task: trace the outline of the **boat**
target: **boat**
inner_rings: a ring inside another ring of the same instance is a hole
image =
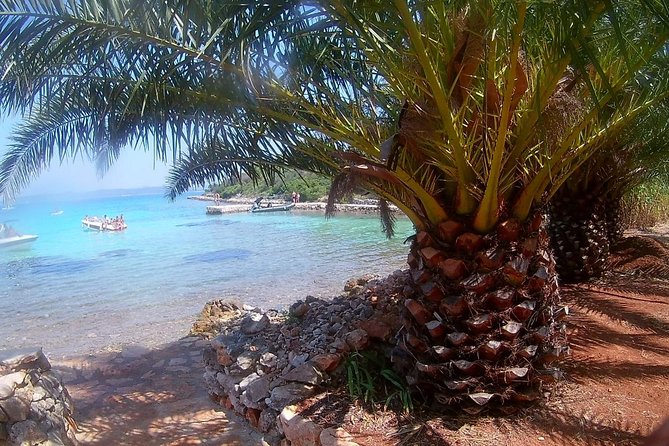
[[[262,213],[275,212],[288,211],[295,207],[295,203],[289,203],[277,205],[272,204],[271,202],[266,205],[262,205],[261,202],[264,199],[261,197],[256,199],[253,205],[249,211],[252,213]]]
[[[56,210],[52,211],[50,215],[54,216],[58,216],[63,214],[63,211],[61,210]]]
[[[120,219],[113,219],[94,217],[85,217],[81,222],[83,227],[87,229],[95,230],[100,231],[121,231],[126,229],[127,225],[121,216]]]
[[[36,235],[26,235],[20,234],[8,225],[4,224],[0,224],[0,247],[6,247],[20,245],[28,243],[35,241],[39,237]]]

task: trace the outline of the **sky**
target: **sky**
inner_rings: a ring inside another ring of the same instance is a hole
[[[141,147],[137,150],[129,149],[123,151],[119,159],[104,176],[100,178],[93,163],[80,160],[66,160],[61,166],[57,161],[52,164],[49,169],[34,179],[28,187],[21,192],[19,196],[63,194],[70,192],[87,192],[100,190],[136,188],[164,186],[170,166],[159,162],[154,163],[152,151],[146,152]],[[8,149],[9,137],[14,126],[19,123],[19,118],[3,118],[0,122],[0,159]]]

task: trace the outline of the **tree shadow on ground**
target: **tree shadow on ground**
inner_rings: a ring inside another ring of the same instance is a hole
[[[668,321],[652,314],[662,311],[669,311],[669,284],[654,283],[656,290],[661,290],[667,293],[666,297],[655,293],[647,293],[653,298],[645,298],[641,296],[630,296],[618,291],[608,291],[590,287],[574,286],[563,288],[563,297],[566,302],[574,304],[584,313],[592,313],[606,316],[615,321],[631,324],[640,329],[658,334],[669,335],[669,325]],[[644,311],[635,310],[634,308],[644,307]],[[657,312],[651,309],[655,306],[659,308]],[[636,289],[637,294],[644,291]]]
[[[619,347],[635,349],[641,352],[649,352],[661,355],[667,355],[666,342],[663,342],[663,335],[652,332],[640,333],[631,333],[613,329],[606,325],[598,322],[592,319],[583,317],[579,315],[574,315],[569,322],[571,329],[571,333],[569,337],[571,347],[576,350],[585,351],[592,347]],[[635,327],[637,332],[640,329]]]
[[[162,445],[203,444],[250,445],[261,444],[259,435],[253,431],[243,419],[215,404],[209,398],[202,379],[203,367],[201,357],[202,348],[193,337],[184,339],[153,349],[130,348],[118,353],[106,353],[53,361],[53,368],[61,374],[75,405],[74,418],[78,425],[77,437],[84,445]]]
[[[594,415],[586,411],[575,412],[564,410],[557,410],[553,407],[536,410],[524,417],[534,429],[550,427],[549,436],[558,444],[567,446],[598,445],[609,444],[619,446],[641,444],[645,436],[626,420],[610,420],[606,417]]]

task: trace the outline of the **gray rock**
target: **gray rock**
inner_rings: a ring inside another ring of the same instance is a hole
[[[369,341],[368,335],[364,330],[360,329],[356,329],[348,333],[344,337],[345,341],[351,349],[356,350],[361,350],[366,347]]]
[[[259,377],[260,376],[256,373],[252,373],[250,374],[240,381],[238,385],[241,390],[245,390],[251,382],[256,381]]]
[[[51,369],[51,365],[41,348],[25,348],[27,349],[5,350],[0,351],[0,369],[5,368],[15,371],[29,369],[37,369],[43,371],[47,371]]]
[[[276,354],[269,352],[265,352],[261,357],[259,362],[262,365],[269,368],[275,368],[277,365],[277,355],[274,355]]]
[[[26,420],[13,424],[9,429],[9,440],[10,444],[23,445],[37,445],[48,440],[47,433],[41,430],[36,422],[31,420]]]
[[[292,367],[297,367],[305,363],[309,358],[309,354],[305,353],[297,355],[290,355],[294,352],[289,352],[289,362]]]
[[[26,396],[25,392],[21,392],[17,391],[13,397],[0,401],[0,411],[6,414],[10,421],[25,421],[30,413],[30,408],[31,398]]]
[[[239,368],[245,371],[250,370],[254,370],[258,359],[258,355],[252,352],[245,352],[238,356],[236,362]]]
[[[313,386],[295,382],[291,382],[283,386],[279,386],[272,389],[270,397],[264,402],[271,408],[280,412],[286,406],[305,399],[313,394],[315,390]]]
[[[55,396],[60,396],[63,388],[60,382],[53,374],[49,373],[44,373],[39,379],[37,383],[39,387],[41,387],[49,394]]]
[[[308,312],[310,308],[309,304],[302,301],[298,301],[290,306],[289,311],[290,316],[298,318],[302,318]]]
[[[45,398],[40,400],[34,401],[30,405],[30,410],[34,417],[38,417],[40,413],[41,414],[53,414],[56,407],[56,401],[51,398]],[[62,416],[62,409],[61,411],[60,411]],[[58,421],[58,419],[55,420]]]
[[[239,383],[243,378],[238,376],[234,376],[223,373],[218,373],[216,376],[216,380],[225,391],[227,393],[234,391],[234,389]]]
[[[262,432],[266,433],[273,429],[276,425],[276,419],[279,413],[276,411],[268,408],[268,409],[263,410],[259,418],[258,429]]]
[[[282,376],[283,379],[287,381],[298,382],[315,385],[320,384],[323,380],[323,376],[312,364],[306,363],[291,370],[287,373]]]
[[[259,313],[263,311],[258,307],[255,307],[247,304],[243,304],[242,307],[243,310],[250,312],[254,312]]]
[[[270,321],[267,315],[263,314],[253,313],[248,313],[244,318],[241,323],[240,330],[245,334],[255,334],[260,332],[268,328],[270,324]]]
[[[224,335],[219,335],[210,340],[210,346],[216,350],[226,347],[231,341],[230,336]]]
[[[249,400],[256,403],[269,397],[270,395],[270,388],[269,390],[270,382],[267,377],[261,377],[249,383],[247,387],[245,392]]]
[[[27,374],[22,371],[17,372],[2,376],[0,376],[0,400],[8,398],[12,396],[16,388],[23,385],[26,380]]]

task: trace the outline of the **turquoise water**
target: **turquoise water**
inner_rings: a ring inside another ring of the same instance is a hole
[[[3,312],[0,327],[0,349],[41,345],[50,354],[77,354],[115,348],[127,344],[157,345],[185,334],[196,315],[207,301],[220,298],[235,300],[264,308],[284,308],[295,300],[306,296],[329,297],[339,293],[347,279],[366,273],[387,274],[404,265],[408,248],[402,243],[413,231],[407,219],[399,219],[396,238],[386,241],[375,216],[340,215],[328,220],[320,213],[234,214],[211,216],[205,214],[206,202],[181,198],[172,203],[166,200],[159,189],[64,197],[30,197],[19,199],[12,209],[0,210],[0,222],[8,223],[21,233],[40,235],[35,242],[20,248],[0,250],[0,304]],[[129,229],[119,233],[90,231],[82,228],[80,222],[84,215],[124,215]]]

